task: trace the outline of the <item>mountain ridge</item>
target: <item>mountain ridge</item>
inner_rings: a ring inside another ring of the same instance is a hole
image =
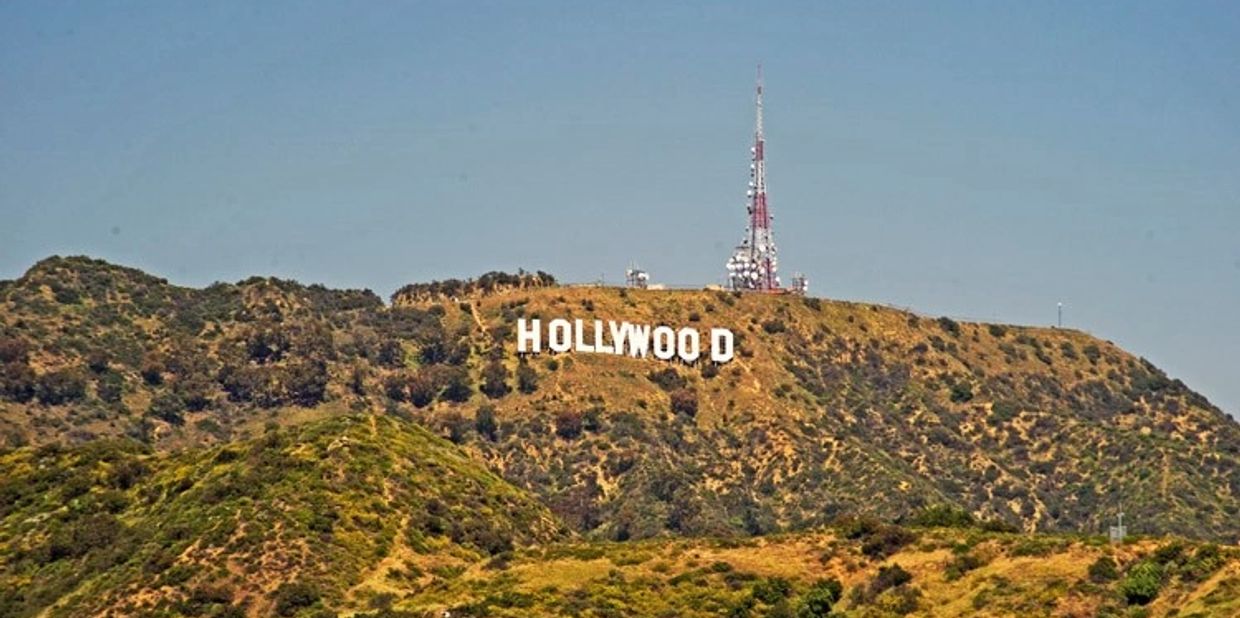
[[[854,513],[899,519],[935,503],[958,505],[977,516],[1032,530],[1102,531],[1122,499],[1136,529],[1233,540],[1240,532],[1240,429],[1233,419],[1144,360],[1080,331],[931,319],[883,306],[790,296],[741,295],[709,290],[665,291],[556,286],[548,274],[493,275],[481,280],[409,285],[386,306],[375,294],[262,277],[196,289],[88,258],[49,258],[0,289],[5,318],[0,322],[1,432],[11,445],[127,435],[166,450],[260,435],[267,421],[288,424],[362,411],[412,418],[437,431],[516,485],[534,493],[580,534],[613,539],[806,529]],[[731,364],[688,364],[583,354],[517,356],[514,320],[536,316],[728,327],[737,334],[737,357]]]

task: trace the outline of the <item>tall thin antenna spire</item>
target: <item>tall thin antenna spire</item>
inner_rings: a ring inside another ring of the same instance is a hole
[[[758,64],[755,103],[756,108],[754,144],[751,150],[751,159],[747,209],[749,220],[745,236],[727,263],[730,287],[735,290],[774,292],[782,291],[777,271],[778,263],[772,228],[772,217],[768,206],[765,161],[765,144],[763,120],[763,82],[762,67]],[[799,277],[796,291],[804,292],[804,279]]]
[[[756,91],[756,133],[760,141],[762,139],[763,131],[763,80],[762,65],[758,64],[757,68]]]

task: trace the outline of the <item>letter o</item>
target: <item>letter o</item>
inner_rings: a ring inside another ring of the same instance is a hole
[[[692,364],[697,361],[700,355],[700,337],[698,331],[693,328],[682,328],[677,334],[677,345],[679,357],[686,363]]]
[[[552,351],[558,353],[568,352],[572,348],[571,325],[566,319],[554,319],[549,322],[548,339],[548,348]]]
[[[676,353],[675,346],[676,333],[670,327],[664,326],[659,326],[654,329],[653,334],[653,352],[656,358],[663,360],[670,360],[675,357]]]

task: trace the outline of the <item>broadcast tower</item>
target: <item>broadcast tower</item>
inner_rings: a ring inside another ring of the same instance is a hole
[[[772,219],[767,201],[764,149],[765,144],[763,128],[763,88],[761,67],[759,65],[756,88],[756,119],[754,145],[751,149],[751,159],[747,209],[749,218],[745,237],[734,251],[726,266],[728,272],[729,286],[732,290],[774,293],[789,292],[804,293],[807,283],[803,277],[797,276],[793,287],[786,290],[782,288],[777,271],[778,264],[777,251],[773,236]]]

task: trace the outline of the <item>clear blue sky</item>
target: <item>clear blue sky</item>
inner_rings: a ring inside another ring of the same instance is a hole
[[[804,270],[816,295],[910,306],[925,313],[1048,325],[1063,300],[1067,325],[1083,328],[1151,359],[1234,414],[1240,411],[1240,8],[1236,2],[840,3],[529,3],[7,2],[0,6],[0,278],[12,278],[48,254],[86,254],[136,266],[191,286],[263,273],[387,293],[406,282],[522,267],[545,269],[569,280],[618,279],[632,259],[669,284],[719,281],[726,256],[743,231],[754,64],[766,65],[769,183],[785,271]]]

